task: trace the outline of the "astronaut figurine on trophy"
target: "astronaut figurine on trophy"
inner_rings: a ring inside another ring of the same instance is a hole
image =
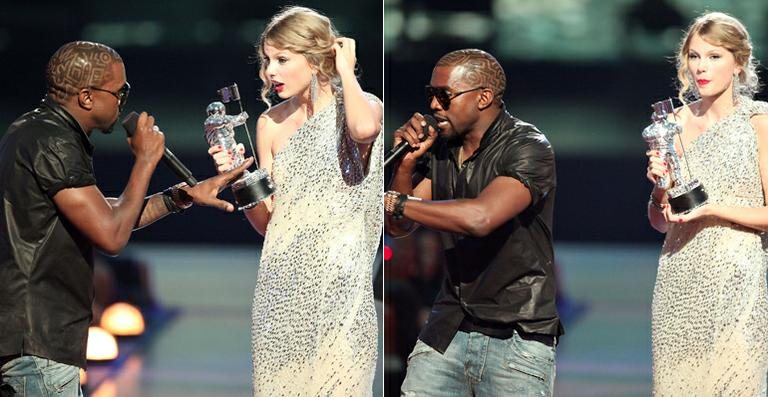
[[[231,151],[235,159],[230,169],[235,168],[244,162],[244,156],[237,151],[237,143],[235,139],[235,127],[244,126],[249,142],[251,142],[248,132],[246,123],[248,116],[240,104],[240,113],[236,115],[227,115],[225,103],[233,101],[240,101],[239,92],[236,84],[217,91],[223,100],[210,103],[206,110],[208,116],[204,123],[205,136],[209,146],[220,145],[224,150]],[[253,172],[245,171],[242,177],[230,185],[234,195],[238,210],[251,208],[274,193],[274,186],[266,170],[260,168]],[[252,142],[251,149],[255,153]]]
[[[656,103],[652,106],[654,110],[652,117],[653,123],[644,129],[642,136],[651,150],[659,151],[661,156],[669,166],[669,177],[663,176],[658,178],[656,184],[659,188],[667,189],[668,201],[673,213],[677,214],[686,213],[706,203],[708,198],[705,188],[697,179],[685,180],[682,174],[680,161],[674,147],[674,139],[680,135],[682,130],[679,125],[667,119],[667,115],[674,111],[672,100],[668,99]],[[667,179],[671,177],[671,182]]]

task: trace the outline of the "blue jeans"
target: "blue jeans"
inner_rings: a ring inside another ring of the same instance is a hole
[[[11,396],[18,397],[83,397],[79,382],[79,367],[60,363],[50,360],[34,356],[21,356],[6,363],[0,369],[0,379],[2,379],[2,387],[6,389],[10,386],[16,393]]]
[[[431,396],[448,397],[461,396],[496,397],[537,396],[552,397],[555,374],[555,348],[536,341],[523,340],[516,331],[512,337],[505,339],[492,338],[480,333],[458,331],[444,355],[419,340],[408,358],[408,364],[406,377],[401,388],[401,396]]]

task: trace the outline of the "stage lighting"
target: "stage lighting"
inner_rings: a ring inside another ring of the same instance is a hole
[[[87,347],[87,360],[101,361],[114,360],[118,355],[118,348],[116,340],[109,332],[99,327],[93,326],[89,327]]]
[[[145,329],[145,324],[144,319],[139,309],[132,305],[123,302],[119,302],[111,305],[103,311],[101,319],[101,327],[115,336],[137,336],[142,334]]]

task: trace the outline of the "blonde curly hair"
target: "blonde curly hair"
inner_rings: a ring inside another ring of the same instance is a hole
[[[733,54],[736,62],[742,69],[738,74],[738,91],[734,94],[751,97],[760,89],[759,79],[756,71],[757,62],[752,55],[753,46],[749,35],[745,27],[738,19],[721,12],[710,12],[702,15],[695,20],[688,29],[680,44],[677,60],[678,97],[683,103],[687,103],[698,98],[698,91],[692,81],[693,78],[688,71],[688,54],[692,38],[699,35],[710,44],[723,47]]]
[[[304,56],[311,65],[318,69],[317,77],[320,84],[326,84],[338,77],[335,66],[335,57],[333,49],[335,41],[339,35],[329,18],[310,8],[298,6],[293,6],[285,9],[273,17],[262,34],[256,49],[258,54],[259,66],[259,75],[263,83],[260,95],[266,104],[271,105],[268,97],[273,88],[273,84],[266,74],[268,63],[263,49],[266,44],[282,50],[288,50]]]

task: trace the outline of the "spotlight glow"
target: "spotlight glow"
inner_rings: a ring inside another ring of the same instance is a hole
[[[118,348],[115,337],[100,327],[93,326],[89,327],[87,347],[87,360],[101,361],[114,360],[118,355]]]
[[[111,305],[104,310],[101,320],[101,327],[110,333],[117,336],[137,336],[142,334],[145,329],[145,324],[144,319],[139,309],[132,305],[122,302],[118,302]]]

